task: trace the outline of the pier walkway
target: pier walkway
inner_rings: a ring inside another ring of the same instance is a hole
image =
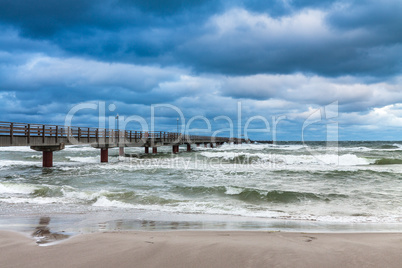
[[[187,144],[187,151],[191,151],[191,144],[198,146],[203,145],[213,147],[232,142],[237,143],[245,142],[244,139],[208,136],[188,135],[184,135],[179,133],[159,131],[148,132],[144,131],[122,130],[97,128],[36,124],[8,122],[0,122],[0,147],[9,146],[30,146],[31,149],[43,152],[43,167],[53,167],[53,152],[64,149],[66,145],[75,145],[88,144],[95,148],[100,148],[100,162],[108,162],[108,148],[120,147],[119,154],[124,156],[124,147],[144,147],[144,152],[149,154],[149,148],[152,148],[152,153],[157,153],[157,148],[161,146],[172,146],[172,153],[178,153],[180,145]]]

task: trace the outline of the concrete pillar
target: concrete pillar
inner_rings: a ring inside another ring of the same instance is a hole
[[[53,151],[43,151],[43,167],[53,167]]]
[[[173,145],[172,148],[172,152],[175,154],[179,152],[179,145]]]
[[[145,153],[148,154],[149,152],[149,147],[145,147]]]
[[[124,148],[125,147],[119,147],[119,156],[124,156],[125,155]]]
[[[214,144],[212,143],[210,143],[210,148],[214,148]]]
[[[153,147],[152,149],[152,153],[156,154],[157,152],[157,147]]]
[[[201,145],[198,143],[195,145],[198,147]]]
[[[65,148],[64,143],[60,143],[59,145],[39,146],[31,146],[30,148],[33,150],[38,151],[42,151],[43,153],[42,166],[45,167],[53,167],[53,152],[61,150]]]
[[[187,144],[187,152],[191,152],[191,144]]]
[[[204,147],[207,148],[208,146],[207,142],[206,144],[205,142]]]
[[[101,150],[101,163],[107,163],[108,161],[108,148],[100,148]]]

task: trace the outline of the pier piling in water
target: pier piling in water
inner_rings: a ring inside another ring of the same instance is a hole
[[[101,148],[101,163],[105,163],[108,162],[108,148]]]
[[[43,155],[42,164],[43,167],[53,167],[53,152],[56,151],[62,150],[65,148],[64,143],[60,143],[62,144],[51,146],[31,146],[30,148],[36,151],[42,151]]]
[[[176,154],[179,152],[179,145],[173,145],[172,147],[172,151],[175,155]]]
[[[119,147],[119,156],[124,156],[125,154],[124,147]]]

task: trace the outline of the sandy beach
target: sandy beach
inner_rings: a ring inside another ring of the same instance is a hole
[[[402,260],[402,233],[346,233],[342,234],[334,233],[301,233],[238,231],[181,231],[159,232],[115,232],[78,235],[54,245],[44,246],[38,246],[33,239],[22,234],[14,232],[0,231],[0,267],[178,267],[399,267]]]

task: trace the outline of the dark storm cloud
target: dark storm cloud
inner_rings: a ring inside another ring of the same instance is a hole
[[[107,0],[103,1],[79,0],[45,0],[37,1],[15,0],[2,0],[0,4],[0,22],[18,29],[23,36],[45,40],[76,56],[87,56],[100,60],[137,63],[186,66],[197,72],[205,72],[238,75],[262,73],[314,73],[327,76],[337,76],[346,74],[384,76],[396,74],[401,70],[401,62],[395,53],[401,53],[402,32],[401,25],[402,4],[398,1],[301,1],[274,0],[270,1],[191,1],[177,0],[171,1]],[[303,30],[303,25],[288,32],[286,28],[280,28],[281,23],[307,10],[319,10],[323,13],[321,21],[315,21],[328,28],[326,33],[308,34],[298,34]],[[230,31],[220,31],[219,26],[214,23],[214,19],[240,16],[231,10],[241,9],[248,14],[249,18],[239,18],[238,25]],[[274,30],[282,32],[282,36],[275,36],[266,21],[280,25]],[[248,25],[247,19],[259,16],[260,20]]]
[[[201,115],[212,119],[217,115],[237,116],[237,102],[242,101],[244,122],[251,116],[260,115],[269,118],[276,115],[286,115],[289,119],[283,122],[283,139],[294,139],[300,123],[317,108],[339,100],[340,118],[356,132],[355,125],[367,127],[402,126],[402,106],[396,104],[402,101],[402,58],[402,6],[399,0],[372,1],[254,0],[213,1],[209,0],[192,1],[178,0],[167,1],[113,0],[0,0],[0,120],[63,123],[65,114],[76,104],[103,101],[116,104],[117,109],[110,114],[149,116],[150,104],[169,103],[181,108],[186,117]],[[96,121],[96,111],[85,110],[77,116],[77,124],[86,125]],[[174,131],[177,116],[173,110],[165,114],[160,110],[158,115],[167,127],[172,124]]]
[[[145,1],[141,0],[120,0],[119,2],[125,5],[138,7],[141,11],[155,13],[159,15],[165,15],[169,16],[181,11],[190,9],[198,8],[202,8],[207,3],[216,2],[215,5],[218,4],[219,6],[219,1],[207,0],[168,0],[170,1],[162,0],[149,0]]]
[[[268,0],[264,1],[258,0],[235,0],[230,3],[234,3],[238,6],[243,7],[249,10],[256,12],[265,12],[274,17],[286,15],[303,8],[321,8],[325,9],[330,8],[333,4],[337,2],[336,0],[324,0],[320,1],[314,0]]]
[[[402,17],[400,16],[402,9],[402,2],[393,0],[375,1],[371,0],[361,1],[354,1],[344,2],[345,6],[341,6],[333,10],[328,17],[328,22],[333,26],[342,29],[353,29],[364,28],[369,29],[372,31],[384,31],[388,34],[392,33],[392,35],[401,36],[402,22]]]
[[[125,0],[105,0],[101,1],[93,0],[43,0],[39,1],[31,0],[2,0],[0,3],[0,21],[7,24],[14,25],[20,29],[23,35],[38,38],[48,38],[65,33],[74,33],[81,34],[83,38],[87,34],[91,35],[93,30],[110,31],[117,31],[121,29],[132,28],[146,29],[146,28],[157,25],[164,25],[170,27],[175,27],[177,23],[184,23],[195,19],[201,15],[209,16],[203,13],[209,13],[211,9],[207,7],[203,10],[203,6],[212,0],[198,1],[186,1],[182,0],[164,1],[153,0],[149,1]],[[186,18],[182,18],[181,13],[191,12],[195,8],[201,8],[202,12],[199,10],[195,11]],[[175,17],[166,19],[160,15],[165,15],[169,17]],[[211,7],[217,6],[215,5],[208,5]]]
[[[24,35],[35,37],[43,37],[51,35],[63,28],[68,28],[73,27],[79,23],[85,21],[90,21],[90,9],[94,1],[88,0],[73,0],[65,1],[43,0],[39,1],[31,0],[2,0],[0,3],[0,21],[14,25],[18,27]]]
[[[401,17],[402,9],[400,4],[393,4],[389,1],[376,4],[372,2],[369,7],[356,6],[357,14],[353,13],[355,6],[337,7],[319,12],[303,10],[286,17],[274,18],[262,13],[252,13],[242,10],[230,11],[222,16],[218,16],[219,23],[229,20],[228,24],[236,25],[230,29],[221,29],[220,25],[216,25],[205,35],[190,41],[179,48],[185,62],[196,62],[198,70],[217,72],[235,75],[263,73],[313,73],[328,76],[355,75],[367,75],[383,77],[396,75],[400,73],[402,66],[401,60],[399,56],[402,52],[402,24]],[[347,27],[341,27],[344,18],[356,20]],[[295,27],[300,22],[299,27],[287,28],[286,23],[294,18]],[[307,21],[315,16],[319,19],[303,26],[303,21]],[[375,13],[377,6],[388,4],[392,7],[380,7]],[[309,14],[301,19],[296,18],[301,14]],[[387,13],[390,8],[395,10]],[[374,17],[373,21],[369,20]]]

